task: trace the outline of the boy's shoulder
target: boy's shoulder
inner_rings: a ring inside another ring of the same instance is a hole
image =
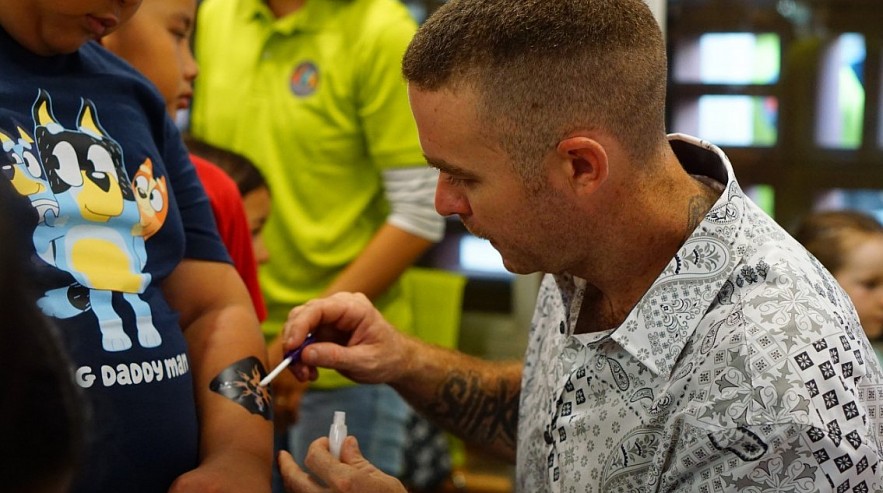
[[[90,71],[126,76],[146,83],[146,79],[126,61],[108,50],[95,41],[90,41],[80,49],[79,54],[83,62]]]
[[[87,42],[75,52],[45,57],[32,53],[22,46],[4,31],[0,28],[0,61],[8,82],[13,82],[17,85],[27,84],[30,77],[52,76],[52,78],[81,75],[110,75],[130,80],[135,84],[149,88],[153,87],[141,74],[125,61],[107,50],[95,41]]]

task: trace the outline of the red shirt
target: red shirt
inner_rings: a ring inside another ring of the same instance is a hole
[[[267,316],[267,311],[258,282],[256,262],[254,256],[252,238],[240,193],[236,184],[224,171],[208,161],[190,153],[191,159],[208,196],[220,236],[229,253],[235,267],[242,278],[251,296],[259,320],[263,322]]]

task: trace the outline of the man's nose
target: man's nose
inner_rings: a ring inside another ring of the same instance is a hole
[[[467,200],[460,190],[449,182],[446,175],[443,172],[438,178],[435,196],[435,207],[438,213],[443,216],[458,215],[467,215],[471,214],[471,209]]]

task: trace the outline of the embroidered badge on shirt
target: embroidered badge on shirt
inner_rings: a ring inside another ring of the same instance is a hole
[[[290,86],[293,93],[298,96],[303,97],[309,96],[315,92],[317,88],[319,80],[319,75],[317,66],[313,62],[305,61],[297,65],[292,72],[290,80]]]

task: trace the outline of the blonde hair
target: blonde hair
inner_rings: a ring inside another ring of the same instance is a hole
[[[812,213],[804,217],[796,227],[794,233],[795,238],[831,272],[836,273],[842,266],[848,250],[850,239],[856,235],[883,234],[883,226],[873,217],[862,212],[844,210]]]

